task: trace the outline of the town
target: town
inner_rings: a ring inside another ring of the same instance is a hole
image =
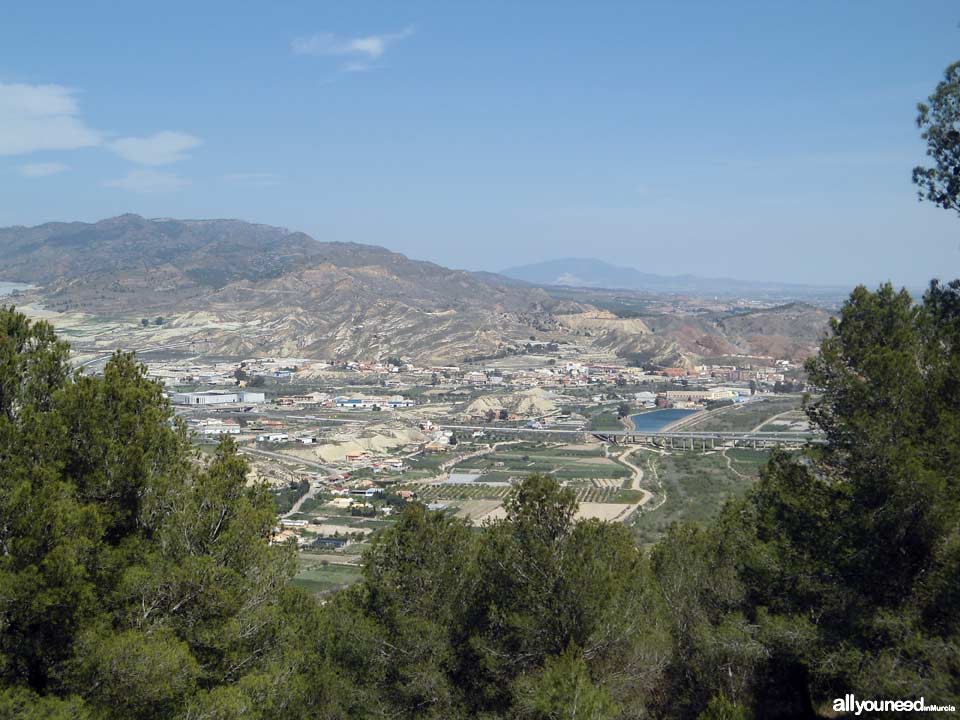
[[[803,369],[794,361],[770,357],[729,357],[724,363],[669,367],[636,367],[617,357],[556,346],[523,355],[456,365],[423,365],[398,357],[379,362],[278,357],[223,360],[144,353],[149,376],[163,384],[178,417],[202,452],[210,453],[224,435],[231,438],[251,464],[250,481],[268,483],[276,497],[279,513],[274,542],[297,542],[303,571],[297,582],[320,593],[341,587],[359,577],[359,559],[373,534],[390,525],[398,509],[413,500],[479,525],[503,516],[503,501],[513,484],[534,471],[550,474],[578,494],[579,516],[611,520],[633,526],[642,542],[653,542],[671,520],[690,513],[710,515],[725,497],[745,490],[772,447],[810,439],[809,427],[800,408],[805,385]],[[716,477],[720,486],[697,492],[689,464],[706,477]],[[690,508],[678,508],[670,493],[691,493],[697,497]]]

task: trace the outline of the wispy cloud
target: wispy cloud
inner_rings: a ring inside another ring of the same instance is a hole
[[[0,84],[0,156],[26,154],[43,150],[69,150],[98,145],[102,142],[102,134],[89,127],[78,117],[79,109],[75,97],[76,91],[60,85]]]
[[[152,170],[140,170],[131,171],[121,178],[104,182],[105,186],[143,194],[153,194],[177,191],[190,185],[190,180],[177,174]]]
[[[189,158],[188,151],[202,144],[201,139],[182,132],[163,131],[147,137],[128,137],[115,140],[109,143],[110,149],[128,161],[141,165],[158,166],[171,164]]]
[[[357,72],[372,69],[392,45],[414,34],[415,30],[414,26],[408,26],[398,32],[350,38],[341,37],[331,33],[319,33],[294,39],[291,43],[291,48],[294,53],[300,55],[344,57],[348,59],[340,68],[347,72]]]
[[[281,180],[280,176],[274,173],[268,172],[248,172],[244,173],[231,173],[223,176],[224,179],[230,182],[258,187],[270,187],[279,185]]]
[[[45,163],[33,163],[21,165],[19,168],[20,173],[24,176],[33,178],[50,176],[61,173],[69,169],[67,165],[56,162],[49,162]]]

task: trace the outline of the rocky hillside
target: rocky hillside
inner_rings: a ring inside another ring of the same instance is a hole
[[[622,316],[591,304],[590,298],[566,297],[494,274],[452,270],[374,246],[316,241],[303,233],[233,220],[150,220],[131,214],[92,223],[60,223],[0,229],[0,280],[37,285],[27,300],[65,317],[108,318],[113,323],[108,342],[126,347],[189,346],[199,353],[235,355],[272,354],[307,357],[377,359],[393,355],[434,362],[457,362],[467,357],[503,355],[523,346],[533,335],[539,340],[567,340],[664,365],[689,364],[699,357],[743,353],[799,358],[814,351],[827,321],[827,312],[802,304],[741,313]],[[140,319],[164,318],[164,325],[140,327]],[[96,347],[108,347],[101,333]]]
[[[166,334],[176,330],[201,335],[207,352],[248,354],[254,352],[369,358],[393,354],[440,360],[493,352],[538,333],[561,331],[553,313],[579,307],[553,299],[540,289],[496,281],[496,276],[451,270],[431,263],[416,261],[379,247],[345,243],[321,243],[302,233],[232,220],[149,220],[133,214],[93,223],[51,223],[32,228],[18,227],[0,229],[0,279],[38,285],[34,298],[49,310],[112,317],[166,317]]]

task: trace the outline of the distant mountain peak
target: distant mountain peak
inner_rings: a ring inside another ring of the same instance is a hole
[[[848,289],[776,282],[746,281],[724,278],[706,278],[688,274],[669,276],[643,272],[635,268],[615,265],[597,258],[563,258],[508,268],[500,272],[503,276],[541,286],[568,286],[592,289],[617,289],[656,293],[695,294],[706,296],[736,296],[766,298],[773,296],[802,297],[828,294],[834,292],[840,297],[845,296]]]

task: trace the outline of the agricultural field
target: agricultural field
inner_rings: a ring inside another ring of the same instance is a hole
[[[351,538],[352,544],[335,552],[339,554],[358,554],[373,535],[395,522],[395,515],[385,516],[378,514],[374,516],[352,515],[350,509],[334,506],[325,499],[318,499],[317,503],[304,503],[303,510],[288,516],[288,520],[307,520],[310,524],[300,532],[306,537],[344,537]],[[372,504],[379,509],[385,504],[381,498],[364,498],[365,502]],[[354,548],[362,545],[361,550]]]
[[[456,484],[440,483],[432,485],[420,485],[411,487],[417,494],[417,498],[424,503],[429,503],[456,500],[495,500],[502,501],[510,491],[510,487],[502,485],[490,485],[482,483],[468,484]]]
[[[781,396],[753,402],[729,406],[699,421],[693,422],[685,426],[683,430],[698,431],[726,431],[735,432],[752,430],[774,417],[784,412],[799,410],[801,403],[801,398],[797,396]]]
[[[595,431],[620,431],[625,429],[624,425],[614,412],[601,412],[591,417],[589,422],[588,429]]]
[[[397,482],[402,483],[436,477],[440,471],[440,466],[449,461],[455,456],[452,454],[420,454],[405,461],[406,468],[403,473],[384,473],[377,478],[382,481],[390,483]]]
[[[476,523],[481,522],[489,516],[491,520],[498,515],[502,516],[502,503],[498,500],[461,500],[456,503],[455,515],[460,518],[470,518]]]
[[[463,500],[490,500],[503,501],[510,491],[511,487],[500,485],[490,485],[482,483],[468,484],[441,484],[412,486],[419,500],[425,503],[448,502]],[[593,503],[630,503],[637,502],[643,494],[638,491],[617,487],[573,487],[578,502]]]
[[[346,587],[360,580],[362,575],[360,567],[356,565],[335,564],[324,558],[306,553],[300,553],[298,559],[298,573],[292,581],[293,585],[301,588],[314,595],[328,594]]]
[[[641,544],[651,544],[663,535],[671,523],[680,521],[707,522],[716,516],[727,499],[741,496],[758,479],[760,469],[769,456],[769,452],[743,449],[728,449],[726,453],[716,452],[711,453],[685,452],[660,455],[651,453],[635,457],[641,464],[645,474],[643,486],[655,494],[654,499],[634,516],[632,523]]]
[[[481,473],[485,481],[518,479],[533,473],[549,474],[561,481],[611,481],[615,485],[632,474],[630,470],[612,458],[605,457],[601,446],[550,446],[529,444],[503,446],[495,452],[466,460],[454,468],[455,472],[471,472]]]

